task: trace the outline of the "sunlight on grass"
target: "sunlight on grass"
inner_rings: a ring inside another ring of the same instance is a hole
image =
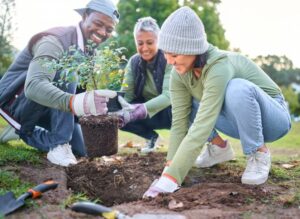
[[[280,139],[272,143],[272,147],[276,148],[280,148],[295,149],[300,149],[300,122],[294,122],[290,131],[287,135]]]
[[[17,197],[26,192],[29,188],[33,186],[32,184],[22,181],[19,178],[14,172],[8,171],[0,170],[0,195],[2,195],[4,194],[8,191],[12,191],[15,195]]]
[[[27,146],[24,142],[20,141],[11,141],[8,143],[4,144],[0,144],[0,165],[3,165],[9,162],[17,163],[24,162],[34,164],[38,164],[40,161],[40,157],[41,153],[37,150],[31,147]]]
[[[0,115],[0,127],[1,129],[7,125],[7,123]]]
[[[280,139],[276,141],[271,143],[267,143],[267,145],[271,151],[272,155],[272,158],[274,161],[279,160],[283,160],[287,161],[291,160],[300,159],[300,122],[296,123],[293,123],[291,131],[287,135]],[[123,131],[119,131],[119,145],[125,144],[127,142],[132,141],[136,145],[143,146],[145,140],[139,136]],[[229,137],[221,133],[222,138],[229,140],[235,152],[238,156],[242,156],[243,154],[241,145],[240,140]],[[167,150],[169,142],[169,136],[170,130],[157,130],[162,140],[163,150]]]
[[[73,204],[77,202],[84,201],[90,201],[88,197],[85,193],[75,193],[77,194],[73,194],[69,195],[65,200],[64,199],[61,205],[62,209],[68,207],[69,207]],[[95,203],[101,203],[100,199],[99,199],[92,201]]]
[[[273,165],[270,172],[270,176],[273,178],[281,180],[286,180],[291,179],[290,173],[286,170],[283,168],[281,168],[277,166]]]
[[[16,163],[24,162],[26,163],[37,164],[40,162],[40,158],[41,152],[38,151],[38,150],[31,147],[26,144],[21,140],[13,140],[6,143],[0,143],[0,166],[5,164],[9,162]],[[0,128],[1,132],[2,130],[7,124],[7,123],[4,119],[0,117]]]

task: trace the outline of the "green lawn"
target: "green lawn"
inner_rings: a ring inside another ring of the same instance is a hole
[[[277,160],[278,159],[291,160],[296,159],[300,159],[300,122],[296,123],[293,123],[291,131],[287,135],[280,139],[276,141],[271,143],[267,143],[267,145],[270,149],[272,153],[273,159]],[[120,131],[119,136],[119,142],[124,143],[128,141],[132,141],[140,145],[144,143],[143,139],[135,135],[125,132]],[[243,156],[241,145],[239,140],[229,137],[225,135],[221,134],[224,139],[228,139],[235,150],[238,156]],[[159,130],[158,132],[163,141],[162,140],[163,145],[168,145],[169,139],[169,130]]]
[[[288,160],[300,158],[300,122],[296,123],[293,123],[291,131],[284,137],[274,142],[267,144],[270,149],[272,153],[273,158],[278,159],[288,159]],[[41,155],[36,150],[29,147],[21,141],[12,141],[8,144],[0,145],[0,163],[6,161],[11,161],[15,160],[17,162],[24,160],[31,162],[37,162],[33,155]],[[142,146],[145,142],[143,139],[133,134],[121,131],[119,133],[119,144],[121,145],[127,142],[132,141],[136,145]],[[239,140],[228,137],[229,136],[222,135],[225,139],[229,139],[236,152],[238,156],[242,156],[242,151],[241,146]],[[159,130],[158,132],[161,138],[161,144],[165,146],[164,148],[166,151],[169,140],[169,130]],[[2,130],[6,123],[3,119],[0,119],[0,130]]]

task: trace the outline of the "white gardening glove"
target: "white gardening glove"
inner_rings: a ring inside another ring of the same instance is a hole
[[[117,95],[116,91],[106,90],[92,90],[94,91],[85,92],[78,94],[74,95],[71,100],[70,103],[70,107],[72,111],[76,116],[93,115],[102,115],[106,114],[108,110],[107,107],[107,103],[109,98],[113,98]]]
[[[114,114],[118,115],[119,119],[119,127],[123,127],[124,126],[128,123],[134,121],[146,118],[148,114],[147,111],[145,104],[129,104],[122,96],[118,96],[118,100],[122,108],[123,109],[118,111]]]
[[[144,194],[143,197],[144,198],[152,197],[153,198],[160,194],[161,193],[172,193],[178,190],[180,187],[177,183],[170,179],[170,178],[163,175],[158,179],[155,180]]]

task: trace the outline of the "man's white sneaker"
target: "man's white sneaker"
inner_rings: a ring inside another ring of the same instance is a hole
[[[271,155],[269,151],[266,153],[257,151],[256,153],[248,156],[247,161],[247,165],[241,180],[243,184],[258,185],[265,183],[267,181],[269,172],[271,167]]]
[[[71,146],[72,145],[66,144],[62,144],[64,145],[59,145],[48,152],[47,157],[48,160],[52,163],[63,166],[68,166],[71,164],[77,164],[77,161],[72,151]]]
[[[18,136],[15,132],[15,130],[12,126],[8,125],[9,126],[6,126],[3,130],[0,135],[0,143],[5,143],[11,140],[18,140],[20,139],[19,134]]]
[[[209,143],[207,146],[197,158],[194,165],[195,166],[199,168],[211,167],[212,166],[216,164],[231,160],[234,158],[234,154],[233,150],[228,141],[226,141],[226,146],[223,148],[220,147],[216,145]]]

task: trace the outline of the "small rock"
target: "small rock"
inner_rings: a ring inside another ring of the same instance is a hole
[[[177,201],[173,199],[169,202],[168,207],[168,208],[172,210],[173,209],[182,208],[184,206],[182,202],[177,202]]]

